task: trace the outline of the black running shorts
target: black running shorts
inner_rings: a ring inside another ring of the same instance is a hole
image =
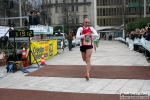
[[[82,52],[86,52],[87,49],[92,49],[94,47],[92,46],[80,46],[80,51]]]

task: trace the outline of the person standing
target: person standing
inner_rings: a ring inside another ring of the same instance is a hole
[[[80,49],[83,61],[85,61],[86,65],[86,72],[85,77],[88,82],[89,79],[89,75],[90,71],[91,63],[90,59],[91,57],[93,46],[93,39],[91,38],[98,37],[98,34],[94,28],[89,26],[90,20],[87,18],[85,18],[83,22],[83,26],[78,28],[76,35],[76,38],[79,39],[80,39]]]
[[[147,31],[147,35],[145,39],[149,41],[150,39],[150,22],[148,25]]]
[[[40,25],[40,12],[38,12],[35,16],[34,14],[33,21],[33,25]]]
[[[69,48],[69,51],[72,51],[72,44],[73,36],[73,32],[71,31],[68,35]]]
[[[34,11],[30,11],[30,14],[28,15],[29,17],[29,23],[26,19],[24,25],[24,26],[33,25],[33,21]]]

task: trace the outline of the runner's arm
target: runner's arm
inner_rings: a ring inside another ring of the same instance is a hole
[[[81,35],[82,29],[82,27],[78,28],[76,35],[76,38],[79,39],[85,38],[85,35]]]
[[[92,34],[92,37],[99,37],[98,33],[96,31],[93,27],[90,27],[92,32],[91,36]]]

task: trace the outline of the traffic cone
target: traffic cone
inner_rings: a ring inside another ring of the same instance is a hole
[[[23,45],[22,54],[22,59],[26,59],[26,54],[25,47]]]
[[[2,57],[2,60],[5,60],[6,58],[5,53],[3,52],[1,53]]]
[[[28,65],[28,61],[26,60],[22,60],[22,64],[24,68],[25,66],[26,68],[30,65]]]
[[[44,54],[42,54],[41,66],[42,65],[47,65],[45,63]]]
[[[23,67],[28,67],[28,62],[26,57],[26,53],[25,48],[23,45],[22,53],[22,57],[21,60],[22,58],[22,63]]]

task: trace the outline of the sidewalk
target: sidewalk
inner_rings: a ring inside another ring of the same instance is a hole
[[[36,77],[24,76],[27,74],[20,72],[22,71],[19,71],[15,73],[11,73],[6,77],[1,80],[0,81],[0,88],[24,89],[33,90],[54,91],[68,92],[87,93],[95,93],[99,94],[103,93],[105,94],[109,94],[130,93],[132,92],[137,93],[141,92],[144,93],[149,93],[150,95],[150,80],[146,80],[128,79],[102,79],[90,78],[90,81],[87,82],[84,78],[73,78],[45,77]],[[105,41],[101,40],[98,48],[96,53],[93,49],[93,54],[91,60],[92,65],[124,65],[128,66],[132,65],[137,66],[149,66],[149,63],[147,63],[146,58],[140,53],[134,51],[130,51],[123,43],[116,41]],[[81,55],[78,47],[75,48],[73,48],[73,51],[69,51],[67,47],[64,52],[65,53],[60,53],[57,55],[47,60],[46,59],[46,64],[51,65],[85,65],[85,64],[82,60]],[[7,70],[3,67],[1,67],[1,75],[2,73],[3,72]],[[30,72],[38,69],[29,69]]]

